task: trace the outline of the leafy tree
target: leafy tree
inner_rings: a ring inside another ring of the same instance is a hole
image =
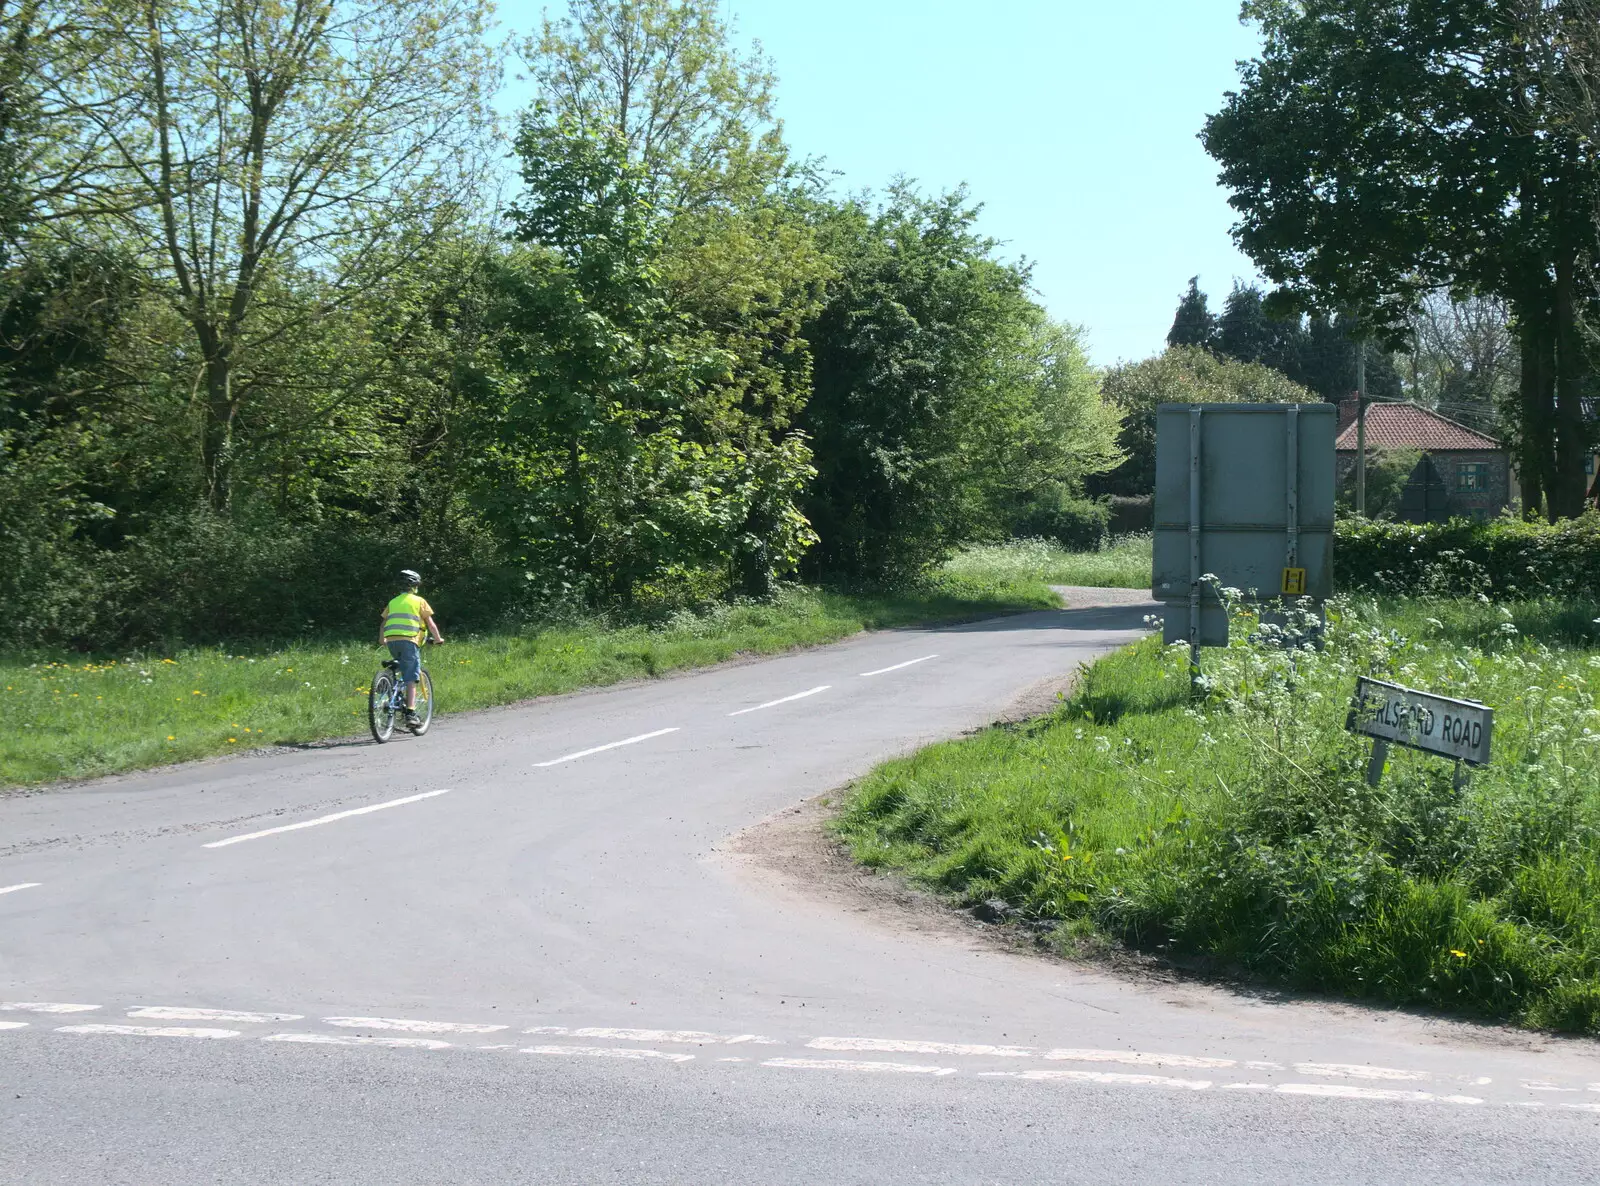
[[[667,213],[727,202],[739,204],[760,196],[782,171],[787,155],[772,109],[773,67],[757,45],[744,56],[732,48],[733,31],[714,0],[572,0],[561,20],[544,17],[540,35],[526,40],[522,52],[541,102],[583,136],[616,136],[625,145],[629,162],[638,167],[650,203]]]
[[[157,0],[91,6],[90,13],[107,49],[47,88],[56,106],[79,125],[94,125],[109,101],[120,127],[81,150],[97,156],[95,216],[60,222],[81,240],[115,239],[143,264],[190,329],[201,391],[200,450],[209,504],[219,510],[229,505],[241,414],[279,386],[251,368],[252,356],[273,340],[290,339],[350,299],[356,279],[375,280],[369,259],[410,225],[449,222],[436,216],[470,192],[495,71],[493,53],[483,44],[488,9],[483,0]],[[312,278],[313,301],[277,301],[285,285]],[[80,203],[51,215],[84,212]]]
[[[1214,344],[1217,328],[1215,316],[1209,312],[1207,295],[1198,288],[1198,275],[1190,280],[1188,289],[1181,298],[1172,327],[1167,337],[1167,345],[1172,346],[1209,347]]]
[[[1374,336],[1401,346],[1406,316],[1423,293],[1439,287],[1499,296],[1512,304],[1521,336],[1522,374],[1516,412],[1525,507],[1544,505],[1552,517],[1581,511],[1588,435],[1582,400],[1591,367],[1578,329],[1584,306],[1595,296],[1586,261],[1594,256],[1600,169],[1552,101],[1566,75],[1539,70],[1526,36],[1511,35],[1522,5],[1496,0],[1249,0],[1244,13],[1260,23],[1266,44],[1262,56],[1242,67],[1241,87],[1208,122],[1203,136],[1241,217],[1235,233],[1241,246],[1280,289],[1276,300],[1326,313],[1357,309]]]
[[[1107,372],[1103,382],[1104,397],[1126,413],[1118,443],[1126,458],[1117,468],[1090,484],[1096,494],[1141,497],[1154,490],[1156,411],[1162,403],[1279,403],[1315,401],[1316,396],[1271,367],[1221,358],[1197,347],[1174,347],[1151,359],[1118,365]]]
[[[995,258],[996,244],[975,231],[976,210],[961,191],[929,198],[899,183],[876,210],[854,201],[821,212],[820,239],[839,269],[823,309],[806,331],[815,357],[814,393],[800,422],[813,441],[819,475],[802,503],[821,540],[810,560],[813,572],[853,580],[887,581],[915,576],[961,541],[997,532],[1021,499],[1051,481],[1073,481],[1114,458],[1111,433],[1072,332],[1050,324],[1028,296],[1026,272]]]

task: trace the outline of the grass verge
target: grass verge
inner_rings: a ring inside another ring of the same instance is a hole
[[[1117,537],[1105,548],[1096,552],[1071,552],[1048,540],[1034,539],[968,548],[952,559],[945,567],[947,575],[976,580],[1022,583],[1031,582],[1092,587],[1149,588],[1151,583],[1152,542],[1150,534]]]
[[[1352,997],[1416,1005],[1552,1029],[1600,1035],[1600,630],[1600,606],[1537,602],[1501,607],[1461,601],[1361,604],[1346,600],[1336,606],[1325,651],[1294,653],[1257,639],[1205,654],[1207,688],[1192,699],[1184,655],[1150,639],[1088,668],[1073,698],[1049,718],[938,746],[881,767],[858,785],[836,825],[860,861],[1050,932],[1063,951],[1114,942],[1219,972]],[[1397,749],[1378,789],[1364,782],[1367,746],[1342,728],[1355,677],[1365,673],[1488,703],[1497,709],[1494,762],[1458,793],[1444,761]]]
[[[118,772],[273,744],[296,744],[365,732],[366,689],[381,655],[371,639],[265,648],[186,649],[170,653],[111,656],[51,655],[0,659],[0,787]],[[682,613],[660,627],[611,629],[595,624],[473,637],[451,636],[447,607],[439,607],[449,646],[426,653],[441,712],[463,711],[713,664],[743,654],[763,655],[837,640],[860,631],[1057,605],[1044,584],[1010,575],[970,571],[939,576],[922,589],[901,594],[842,594],[795,587],[768,603],[723,607],[701,614]]]

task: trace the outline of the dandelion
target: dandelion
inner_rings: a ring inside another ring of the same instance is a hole
[[[1453,949],[1451,949],[1450,954],[1463,959],[1467,958],[1468,953],[1464,951]]]
[[[229,744],[236,743],[237,739],[233,737],[227,739]]]
[[[176,740],[175,735],[168,735],[167,738],[168,742]]]

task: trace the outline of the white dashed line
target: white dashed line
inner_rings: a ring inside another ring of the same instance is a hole
[[[1318,1063],[1297,1063],[1294,1068],[1297,1073],[1328,1077],[1394,1081],[1428,1081],[1431,1077],[1427,1072],[1414,1072],[1397,1069],[1350,1064]]]
[[[1119,1086],[1149,1086],[1199,1091],[1208,1089],[1213,1085],[1211,1081],[1175,1078],[1161,1076],[1106,1072],[1062,1070],[1035,1070],[1015,1072],[980,1072],[979,1077],[1020,1079],[1032,1081],[1067,1081]]]
[[[888,1053],[908,1053],[955,1056],[983,1056],[1017,1058],[1036,1057],[1038,1051],[1024,1047],[945,1043],[927,1041],[856,1038],[820,1037],[806,1043],[809,1048],[822,1050]]]
[[[890,1062],[812,1059],[796,1058],[776,1058],[763,1061],[760,1065],[766,1067],[793,1069],[826,1070],[871,1073],[890,1073],[944,1076],[957,1074],[957,1069]]]
[[[1483,1099],[1466,1096],[1443,1096],[1427,1092],[1371,1088],[1342,1084],[1281,1084],[1273,1090],[1278,1094],[1398,1102],[1442,1102],[1467,1105],[1483,1104]]]
[[[481,1024],[370,1017],[327,1017],[322,1020],[327,1024],[345,1028],[387,1030],[421,1033],[489,1034],[506,1030],[509,1026],[502,1024]]]
[[[723,1045],[747,1044],[768,1045],[781,1044],[778,1040],[749,1034],[728,1036],[699,1031],[601,1027],[572,1028],[557,1026],[539,1026],[521,1031],[528,1035],[568,1036],[587,1038],[605,1038],[614,1040],[656,1042],[670,1044]]]
[[[935,654],[869,672],[860,673],[862,678],[872,677],[897,671],[930,661],[940,657]]]
[[[1569,1110],[1576,1110],[1593,1113],[1600,1113],[1600,1104],[1593,1104],[1583,1103],[1581,1104],[1563,1104],[1562,1107]]]
[[[27,889],[40,887],[43,883],[21,883],[0,888],[0,895],[16,892]]]
[[[127,1017],[140,1019],[211,1021],[248,1024],[257,1023],[277,1023],[300,1020],[303,1015],[283,1013],[264,1013],[201,1008],[144,1006],[128,1009]]]
[[[1562,1087],[1546,1081],[1523,1080],[1520,1085],[1525,1089],[1530,1091],[1547,1092],[1576,1093],[1581,1089],[1574,1087]]]
[[[1170,1066],[1197,1069],[1227,1069],[1237,1065],[1236,1060],[1172,1054],[1161,1054],[1132,1051],[1118,1051],[1083,1049],[1054,1049],[1043,1055],[1048,1061],[1105,1062],[1144,1066]]]
[[[262,1041],[340,1046],[371,1047],[410,1049],[443,1050],[451,1048],[451,1043],[432,1039],[308,1033],[282,1033],[262,1037]]]
[[[736,717],[804,699],[823,693],[831,689],[831,685],[823,685],[807,691],[729,713],[729,717]]]
[[[310,820],[232,837],[203,845],[206,849],[215,849],[270,836],[318,826],[346,819],[438,797],[451,792],[447,788],[349,810]]]
[[[0,1021],[0,1031],[20,1029],[29,1027],[31,1023],[27,1022],[5,1021]]]
[[[541,1045],[521,1049],[521,1053],[556,1056],[611,1058],[634,1060],[661,1060],[679,1063],[693,1061],[694,1055],[648,1049]]]
[[[102,1007],[98,1005],[52,1002],[0,1002],[0,1011],[14,1011],[47,1014],[71,1014],[95,1011]]]
[[[54,1032],[87,1035],[116,1035],[158,1037],[174,1037],[204,1039],[227,1039],[239,1036],[239,1031],[227,1029],[171,1026],[143,1026],[108,1024],[86,1024],[82,1025],[58,1027]]]
[[[634,745],[680,731],[677,727],[659,730],[581,751],[548,761],[535,764],[535,768],[547,768],[623,747]]]

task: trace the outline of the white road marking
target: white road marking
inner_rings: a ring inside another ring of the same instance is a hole
[[[1083,1062],[1106,1062],[1145,1066],[1171,1066],[1198,1069],[1223,1069],[1237,1066],[1236,1060],[1172,1054],[1160,1054],[1130,1051],[1116,1051],[1085,1049],[1054,1049],[1043,1055],[1047,1060]]]
[[[7,894],[31,888],[39,888],[43,883],[21,883],[0,888],[0,895]]]
[[[1583,1103],[1584,1104],[1563,1104],[1562,1107],[1571,1110],[1577,1110],[1594,1113],[1600,1113],[1600,1105]]]
[[[593,1047],[541,1045],[523,1048],[521,1053],[560,1056],[593,1057],[639,1060],[663,1060],[678,1063],[693,1061],[695,1056],[681,1053],[632,1048]]]
[[[1262,1070],[1280,1070],[1284,1069],[1282,1064],[1266,1060],[1248,1060],[1243,1064],[1247,1069]]]
[[[677,727],[659,730],[577,752],[552,760],[535,764],[535,768],[547,768],[619,748],[640,743],[680,731]]]
[[[1281,1084],[1274,1089],[1275,1093],[1281,1094],[1353,1099],[1407,1102],[1443,1102],[1468,1105],[1483,1104],[1483,1099],[1466,1096],[1443,1096],[1427,1092],[1371,1088],[1342,1084]]]
[[[447,788],[424,793],[336,813],[319,818],[232,837],[203,845],[204,848],[213,849],[274,835],[323,825],[345,819],[422,801],[451,793]]]
[[[1273,1088],[1273,1084],[1260,1082],[1242,1082],[1238,1083],[1223,1084],[1222,1090],[1270,1092]]]
[[[1532,1091],[1548,1092],[1577,1093],[1581,1089],[1562,1087],[1546,1081],[1523,1080],[1521,1084],[1524,1089]]]
[[[1161,1076],[1105,1072],[1062,1070],[1035,1070],[1016,1072],[980,1072],[979,1077],[1002,1077],[1036,1081],[1061,1081],[1086,1082],[1110,1085],[1141,1086],[1154,1086],[1198,1091],[1208,1089],[1213,1085],[1211,1081],[1175,1078]]]
[[[327,1024],[346,1028],[388,1030],[416,1033],[447,1033],[486,1034],[507,1030],[509,1026],[502,1024],[483,1024],[368,1017],[328,1017],[321,1019]]]
[[[97,1005],[51,1002],[0,1002],[0,1011],[15,1011],[48,1014],[72,1014],[98,1010],[101,1006]]]
[[[5,1021],[0,1021],[0,1030],[11,1030],[24,1028],[28,1028],[31,1023],[27,1022]]]
[[[1432,1077],[1426,1072],[1414,1072],[1397,1069],[1350,1064],[1318,1063],[1297,1063],[1294,1068],[1297,1073],[1328,1077],[1396,1081],[1427,1081]]]
[[[938,654],[934,654],[892,666],[859,674],[864,678],[870,677],[889,673],[927,662],[938,658]]]
[[[1026,1047],[946,1043],[926,1041],[859,1038],[820,1037],[807,1042],[808,1047],[821,1050],[966,1056],[988,1056],[1014,1058],[1035,1057],[1038,1051]]]
[[[729,713],[730,718],[743,715],[808,698],[830,690],[832,685],[823,685],[807,691]]]
[[[763,1061],[760,1066],[778,1068],[828,1070],[875,1073],[893,1073],[944,1076],[957,1074],[957,1069],[892,1062],[785,1058],[776,1058]]]
[[[200,1008],[146,1006],[128,1009],[127,1017],[147,1019],[211,1021],[237,1023],[268,1023],[300,1020],[303,1015],[280,1013],[266,1013]]]
[[[239,1036],[239,1031],[227,1029],[169,1026],[143,1026],[108,1024],[86,1024],[82,1025],[57,1027],[55,1032],[91,1035],[115,1035],[194,1038],[201,1039],[225,1039]]]
[[[451,1048],[451,1043],[432,1039],[308,1033],[282,1033],[263,1037],[261,1041],[293,1043],[414,1049],[441,1050]]]
[[[570,1036],[588,1038],[604,1038],[616,1040],[705,1045],[710,1044],[782,1044],[778,1040],[749,1034],[733,1036],[726,1036],[700,1031],[602,1027],[573,1028],[557,1026],[540,1026],[523,1030],[524,1035]]]

